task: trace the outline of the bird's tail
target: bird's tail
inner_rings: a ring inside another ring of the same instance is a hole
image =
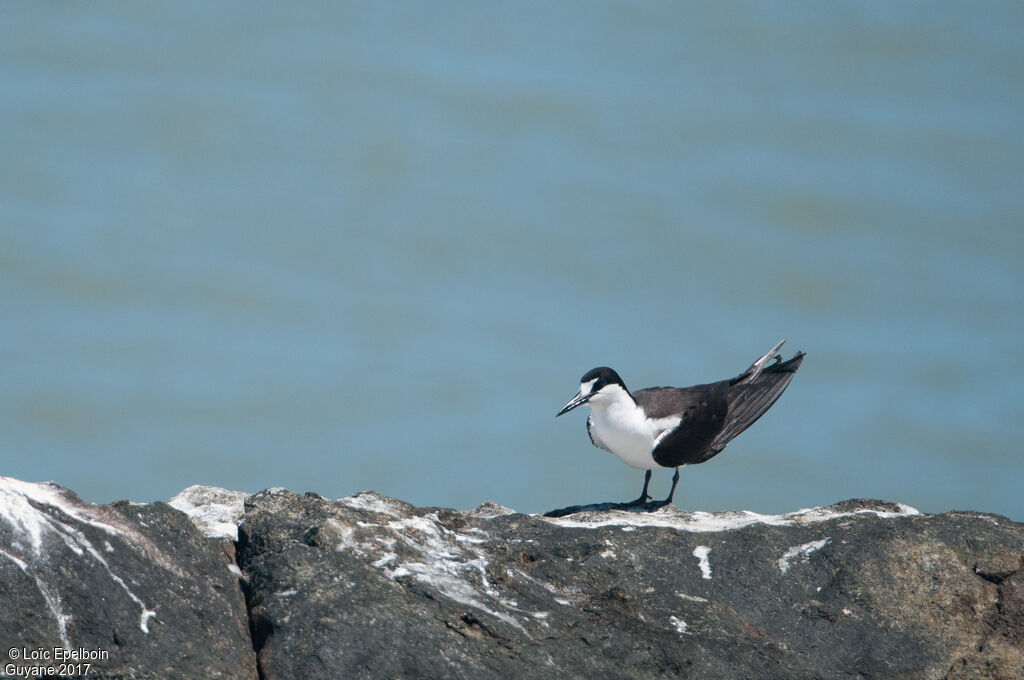
[[[778,344],[774,349],[756,362],[748,371],[731,381],[727,398],[728,402],[728,423],[711,444],[711,449],[719,451],[731,440],[744,431],[766,412],[778,399],[788,386],[802,362],[805,352],[799,352],[788,361],[782,361],[780,356],[774,364],[767,365],[776,354],[782,343]]]
[[[772,360],[781,361],[781,356],[778,352],[786,341],[784,338],[772,349],[754,362],[744,373],[730,381],[733,384],[752,383],[756,381],[766,366],[768,366]]]

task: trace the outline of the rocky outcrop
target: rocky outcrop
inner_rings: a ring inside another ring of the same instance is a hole
[[[440,508],[417,508],[369,493],[335,502],[283,492],[263,492],[249,499],[240,535],[240,559],[247,573],[261,667],[266,678],[392,677],[763,678],[1024,678],[1024,569],[1024,527],[999,517],[969,513],[924,516],[903,505],[860,500],[781,516],[732,513],[585,511],[559,519],[522,515],[489,504],[467,514]]]
[[[40,675],[116,678],[208,678],[255,679],[257,675],[244,600],[238,585],[238,569],[233,557],[204,539],[187,516],[163,503],[139,504],[122,501],[104,507],[83,502],[70,491],[51,483],[33,484],[0,477],[0,674],[33,678]]]
[[[0,640],[27,647],[97,647],[110,649],[110,661],[98,663],[98,677],[424,678],[537,677],[602,678],[1024,678],[1024,526],[1002,517],[967,512],[925,515],[893,502],[855,501],[782,515],[685,513],[672,507],[649,513],[586,507],[560,518],[523,515],[490,503],[466,513],[444,508],[417,508],[370,492],[335,501],[276,489],[252,495],[193,487],[172,500],[203,530],[166,504],[91,506],[58,487],[6,480],[0,524],[0,604],[15,616],[0,620]]]

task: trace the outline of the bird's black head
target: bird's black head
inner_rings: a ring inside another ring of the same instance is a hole
[[[618,385],[625,391],[625,385],[617,373],[609,367],[599,367],[590,370],[581,377],[580,388],[576,395],[557,413],[556,417],[568,412],[586,403],[596,394],[610,385]]]
[[[580,381],[581,385],[593,381],[591,392],[596,392],[608,384],[616,384],[625,387],[623,382],[619,375],[612,369],[608,367],[597,367],[589,371],[583,375]]]

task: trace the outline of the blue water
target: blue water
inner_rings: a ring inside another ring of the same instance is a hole
[[[470,508],[488,499],[526,511],[636,497],[643,476],[588,443],[582,410],[554,420],[584,372],[597,365],[615,366],[630,387],[704,382],[735,375],[782,337],[809,354],[795,380],[773,410],[711,462],[684,470],[676,502],[686,509],[778,512],[863,496],[902,501],[927,512],[976,508],[1024,520],[1024,321],[1024,16],[1017,3],[899,4],[656,3],[352,4],[306,7],[274,3],[153,5],[38,3],[7,6],[0,17],[0,475],[55,480],[93,501],[166,499],[193,482],[251,491],[275,485],[337,497],[370,488],[420,504]],[[652,485],[656,496],[668,490],[667,470]]]

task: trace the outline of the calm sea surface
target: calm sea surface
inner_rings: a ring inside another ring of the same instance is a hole
[[[22,3],[0,12],[0,475],[60,482],[91,501],[166,499],[194,482],[250,491],[277,485],[336,498],[370,488],[420,504],[470,508],[488,499],[525,511],[636,497],[643,476],[588,443],[583,410],[554,419],[588,368],[613,365],[630,387],[704,382],[735,375],[782,337],[809,354],[793,384],[771,412],[709,464],[684,469],[676,502],[686,509],[780,512],[862,496],[902,501],[929,513],[964,507],[1024,518],[1024,16],[1019,3],[866,3],[344,3],[300,7],[289,3]],[[669,472],[652,485],[656,496],[667,492]]]

